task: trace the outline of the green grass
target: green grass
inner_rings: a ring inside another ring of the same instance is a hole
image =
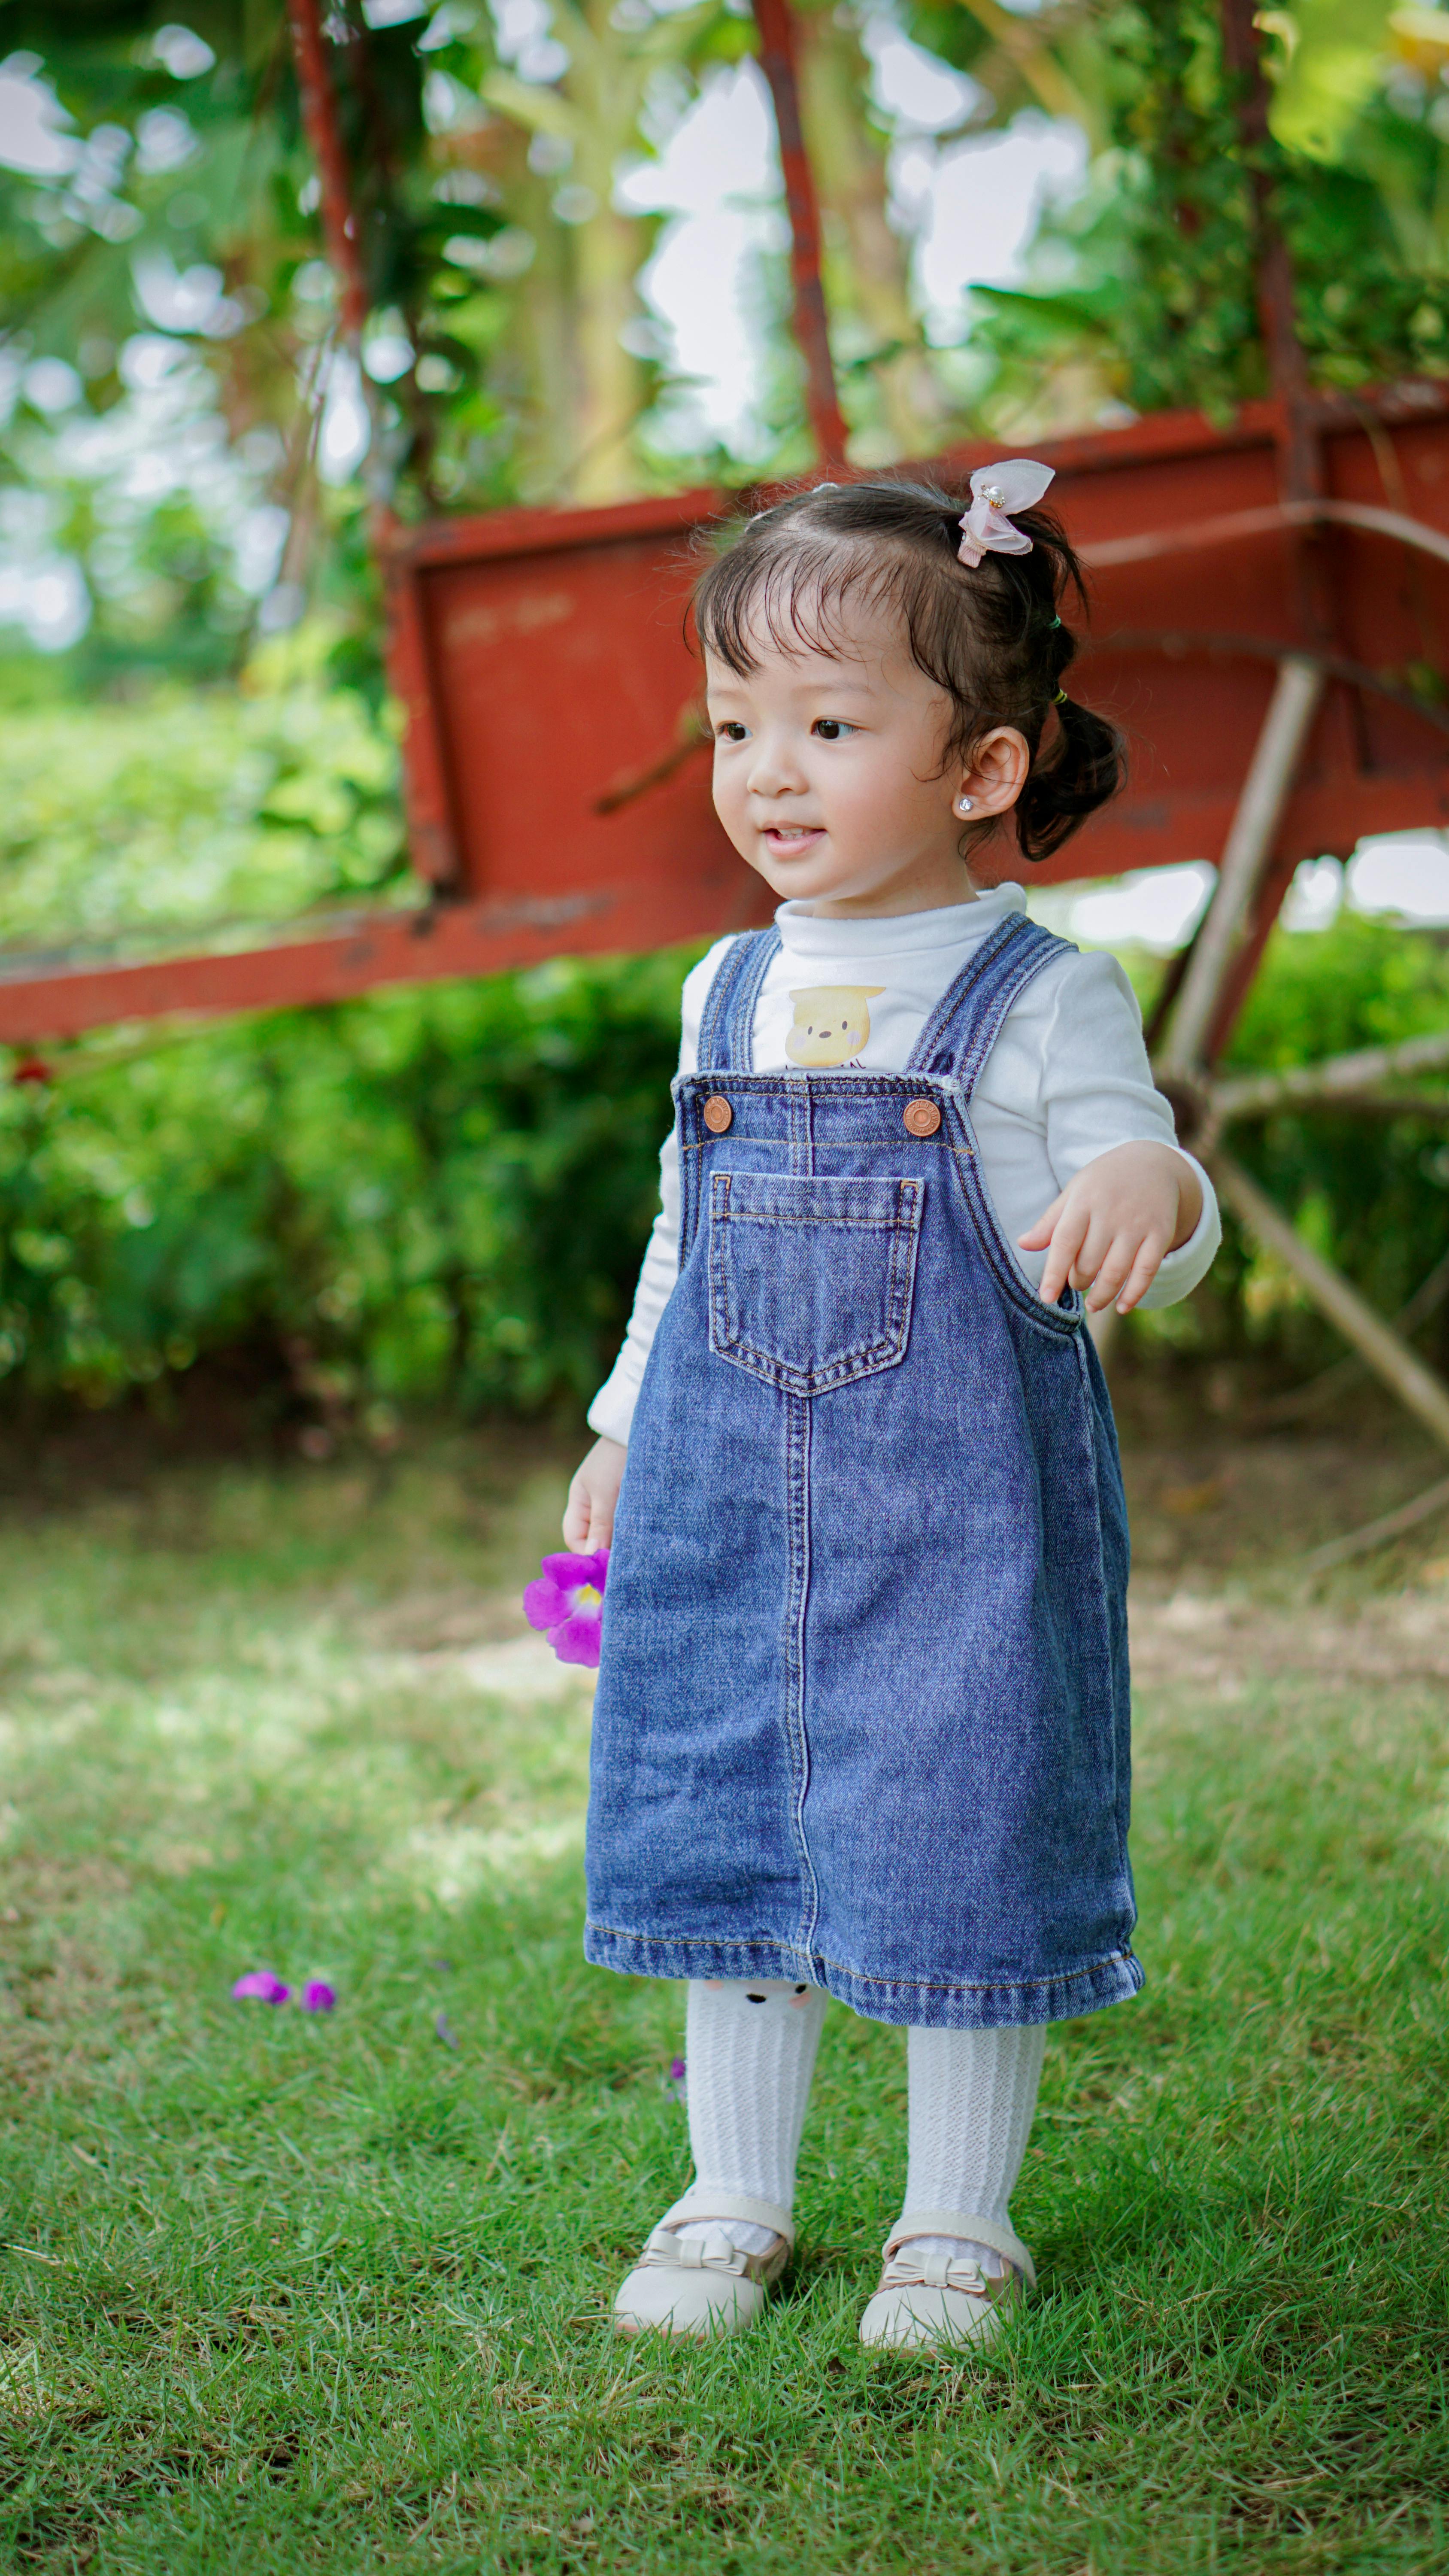
[[[0,1553],[3,2159],[0,2565],[98,2571],[645,2570],[983,2570],[1010,2576],[1449,2568],[1444,2243],[1445,1564],[1400,1595],[1344,1594],[1326,1608],[1236,1594],[1144,1603],[1137,1858],[1148,1986],[1141,2000],[1052,2035],[1040,2118],[1013,2215],[1038,2256],[1042,2292],[998,2348],[969,2362],[861,2354],[854,2327],[904,2175],[901,2035],[831,2013],[802,2163],[799,2258],[766,2324],[742,2344],[697,2351],[610,2339],[607,2306],[622,2266],[687,2171],[683,2116],[661,2081],[679,2029],[677,1990],[589,1971],[578,1952],[586,1697],[514,1645],[516,1584],[549,1536],[561,1478],[546,1453],[453,1445],[390,1472],[172,1469],[64,1509],[8,1513]],[[337,1985],[331,2019],[228,2002],[231,1979],[255,1964]]]

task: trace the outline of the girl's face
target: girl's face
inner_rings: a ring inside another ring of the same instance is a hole
[[[806,901],[818,916],[882,915],[928,909],[969,898],[974,891],[958,854],[963,826],[1006,810],[1020,792],[1030,759],[1021,734],[999,727],[974,748],[970,763],[942,761],[953,708],[947,694],[918,669],[888,625],[866,624],[835,654],[801,641],[787,654],[761,625],[749,638],[757,667],[743,678],[706,653],[707,701],[714,738],[714,802],[735,849],[782,897]],[[963,794],[973,799],[969,817],[955,810]]]

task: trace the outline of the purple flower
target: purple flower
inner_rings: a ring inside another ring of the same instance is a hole
[[[247,1973],[236,1981],[231,1990],[232,2000],[258,1999],[274,2006],[285,2003],[291,1990],[270,1971],[262,1970]]]
[[[300,1998],[302,2009],[311,2013],[325,2013],[333,2010],[336,2003],[335,1993],[329,1984],[320,1980],[314,1980],[307,1983]]]
[[[532,1627],[545,1633],[559,1660],[595,1669],[599,1666],[603,1593],[606,1584],[609,1549],[603,1548],[591,1554],[559,1553],[542,1558],[540,1577],[526,1587],[523,1599],[524,1614]]]

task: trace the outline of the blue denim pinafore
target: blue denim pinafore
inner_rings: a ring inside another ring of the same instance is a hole
[[[1127,1525],[1110,1403],[1078,1299],[1044,1305],[1003,1239],[980,1178],[970,1114],[972,1089],[1010,1006],[1063,943],[1016,915],[988,938],[935,1010],[905,1071],[752,1072],[752,1014],[778,933],[743,936],[721,962],[702,1017],[698,1073],[675,1084],[683,1188],[679,1277],[649,1357],[631,1434],[606,1595],[588,1827],[588,1958],[613,1970],[657,1976],[808,1979],[880,2022],[951,2027],[1027,2024],[1083,2014],[1138,1990],[1128,1828]]]

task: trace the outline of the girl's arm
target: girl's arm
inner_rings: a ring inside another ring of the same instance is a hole
[[[634,1408],[654,1335],[677,1278],[680,1185],[676,1136],[672,1130],[661,1152],[661,1208],[653,1226],[641,1270],[626,1337],[613,1371],[589,1408],[587,1420],[599,1436],[571,1480],[563,1522],[565,1546],[585,1553],[610,1545]]]
[[[632,1417],[653,1339],[677,1278],[680,1190],[677,1140],[672,1128],[661,1149],[661,1207],[650,1234],[624,1342],[612,1373],[589,1407],[587,1420],[598,1437],[571,1482],[563,1524],[566,1546],[587,1552],[610,1544]],[[696,1069],[700,1017],[715,973],[732,940],[728,938],[716,943],[685,980],[681,1000],[680,1074],[688,1075]]]
[[[1052,1202],[1031,1230],[1018,1238],[1022,1249],[1048,1253],[1038,1292],[1046,1302],[1054,1304],[1067,1284],[1085,1292],[1088,1311],[1097,1313],[1115,1302],[1118,1313],[1127,1314],[1151,1288],[1166,1255],[1189,1244],[1204,1216],[1204,1189],[1189,1158],[1162,1143],[1126,1142],[1091,1161]]]
[[[587,1419],[592,1430],[622,1446],[626,1444],[646,1364],[658,1325],[677,1279],[680,1202],[680,1179],[677,1142],[672,1129],[660,1153],[660,1206],[647,1245],[625,1338],[612,1372],[589,1406]]]
[[[1038,1091],[1035,1106],[1059,1192],[1018,1242],[1025,1253],[1045,1254],[1039,1292],[1052,1303],[1068,1283],[1084,1291],[1091,1310],[1175,1303],[1203,1278],[1219,1246],[1220,1226],[1213,1187],[1201,1165],[1176,1144],[1171,1108],[1153,1084],[1135,996],[1115,958],[1098,954],[1070,958],[1040,979],[1010,1016],[981,1084],[1007,1103],[1031,1070]]]

